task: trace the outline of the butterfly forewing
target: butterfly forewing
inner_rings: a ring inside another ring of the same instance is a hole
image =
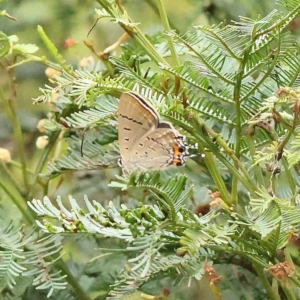
[[[137,94],[130,93],[123,93],[120,98],[118,110],[118,123],[119,143],[120,151],[123,163],[127,161],[130,156],[133,146],[142,136],[150,130],[156,128],[158,124],[158,118],[154,110],[153,111],[148,109],[147,105],[143,99],[139,99]]]

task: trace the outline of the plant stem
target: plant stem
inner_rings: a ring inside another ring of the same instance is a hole
[[[247,179],[249,183],[250,184],[254,187],[256,186],[245,167],[244,166],[236,156],[234,153],[234,152],[222,138],[219,134],[215,133],[213,130],[206,127],[205,128],[205,129],[209,134],[224,150],[227,155],[229,155],[234,162],[239,168],[242,172],[245,177],[246,181]],[[205,126],[204,123],[203,126]]]
[[[12,160],[8,163],[11,165],[19,169],[23,168],[22,167],[22,166],[19,162]],[[27,172],[28,174],[33,175],[34,173],[34,171],[32,169],[28,168],[27,167]]]
[[[65,72],[70,73],[70,70],[72,70],[72,68],[70,65],[66,65],[66,63],[62,56],[60,55],[58,50],[46,34],[41,26],[38,25],[37,30],[44,44],[45,45],[52,56],[57,62]]]
[[[38,177],[44,166],[47,162],[48,157],[56,141],[60,134],[60,131],[57,131],[53,133],[53,134],[49,139],[49,143],[44,149],[41,156],[35,171],[32,182],[31,183],[30,190],[28,191],[27,198],[30,198],[30,193],[32,188],[35,184],[37,181]]]
[[[3,175],[7,177],[11,185],[13,185],[16,190],[17,190],[20,195],[23,195],[23,193],[22,189],[17,181],[13,175],[7,167],[1,160],[0,162],[0,171]]]
[[[289,169],[288,164],[286,157],[282,157],[282,159],[281,160],[285,170],[286,176],[288,180],[291,190],[291,191],[294,196],[297,192],[296,191],[296,187],[295,182],[293,178]]]
[[[6,98],[2,89],[0,89],[0,98],[2,102],[5,111],[12,125],[13,130],[14,134],[14,138],[17,145],[18,151],[20,158],[22,169],[22,171],[24,186],[25,191],[28,191],[29,186],[27,172],[26,161],[24,151],[23,136],[20,124],[17,116],[15,107],[13,101],[11,100],[6,99]],[[11,77],[10,82],[11,80],[12,90],[13,94],[15,94],[15,90],[13,80]],[[10,77],[12,76],[11,74]]]
[[[7,184],[1,180],[0,181],[0,186],[3,190],[8,196],[11,200],[17,207],[20,211],[26,220],[28,224],[32,225],[33,223],[34,225],[35,220],[32,214],[30,212],[32,211],[27,210],[23,205],[24,199],[20,196],[16,197],[11,191]]]
[[[45,57],[40,58],[40,57],[29,54],[27,54],[25,55],[27,56],[23,55],[24,59],[7,67],[8,70],[11,69],[15,68],[22,65],[26,64],[30,62],[37,62],[48,67],[50,67],[56,70],[61,71],[66,70],[61,67],[61,65],[54,63]],[[68,74],[72,74],[72,70],[68,70]]]
[[[164,5],[162,0],[156,0],[160,16],[164,25],[164,30],[168,32],[172,31],[171,30],[166,12]],[[178,66],[179,65],[179,61],[177,55],[173,42],[172,38],[171,36],[167,36],[168,43],[172,58],[173,58],[173,64],[174,66]]]
[[[70,271],[68,267],[62,258],[60,258],[56,264],[57,264],[60,270],[66,275],[67,275],[66,279],[68,282],[72,287],[75,292],[76,298],[79,300],[91,300],[91,298],[90,298],[79,284],[78,281],[73,275]]]
[[[273,289],[271,285],[267,279],[265,274],[264,273],[263,269],[255,263],[252,263],[253,266],[256,271],[257,274],[266,291],[269,298],[269,299],[274,300],[280,300],[280,298],[277,292]]]
[[[216,165],[214,161],[213,154],[210,152],[204,151],[204,149],[201,150],[201,152],[205,153],[205,155],[204,160],[214,181],[214,182],[218,188],[219,191],[221,195],[223,201],[229,206],[232,204],[231,201],[230,196],[228,192],[224,182],[220,174],[220,173],[216,167]]]
[[[295,300],[299,299],[295,297],[293,293],[292,293],[290,288],[285,286],[283,283],[281,286],[288,300]]]
[[[203,145],[202,148],[207,147],[224,165],[231,173],[239,179],[244,186],[250,193],[253,197],[256,196],[256,186],[250,177],[246,170],[235,156],[232,149],[230,149],[226,143],[218,134],[214,134],[212,130],[206,128],[199,118],[192,111],[186,110],[185,115],[191,126],[190,126],[183,122],[179,122],[180,126],[194,137],[198,141],[199,145]],[[240,168],[244,174],[239,173],[238,169],[230,163],[226,157],[220,151],[220,149],[213,144],[208,136],[208,133],[223,147],[226,153],[229,154],[234,161]],[[215,176],[220,176],[219,172],[216,167],[212,167],[217,171],[218,175]],[[199,148],[202,153],[208,152]],[[214,159],[209,162],[215,164]],[[227,204],[232,203],[230,200]]]
[[[240,97],[242,81],[246,63],[248,59],[249,51],[249,49],[247,49],[244,54],[243,60],[241,62],[239,68],[237,72],[236,84],[234,88],[234,96],[236,118],[235,135],[235,155],[239,160],[241,147],[242,131],[242,124],[241,105],[241,101]],[[236,204],[238,203],[238,194],[237,196],[238,190],[238,179],[234,174],[232,181],[232,191],[231,189],[232,197],[232,202]],[[238,163],[234,161],[234,166],[235,166],[237,170],[239,167]]]
[[[265,186],[264,177],[263,179],[262,169],[258,166],[260,165],[256,164],[254,166],[254,170],[257,182],[258,182],[259,186]],[[245,139],[247,143],[250,155],[251,155],[252,161],[254,164],[255,150],[255,145],[254,145],[252,137],[248,136],[246,136]]]
[[[157,5],[156,7],[152,0],[144,0],[144,2],[146,2],[149,6],[152,10],[153,8],[154,13],[157,15],[159,15],[159,11],[157,7]],[[169,23],[171,28],[176,30],[177,32],[178,30],[175,24],[171,22],[173,21],[171,20],[169,20]]]
[[[134,27],[133,25],[129,26],[122,22],[118,22],[121,27],[127,32],[130,37],[134,38],[141,48],[143,48],[145,52],[149,55],[151,59],[157,63],[161,63],[165,65],[170,66],[164,58],[160,56],[154,47],[145,36],[143,33],[136,25]],[[108,13],[114,18],[114,11],[112,8],[111,3],[110,3],[106,0],[96,0],[106,11]],[[130,17],[129,17],[126,12],[126,15],[124,9],[118,5],[118,9],[119,8],[121,13],[128,18],[128,22],[133,23]]]

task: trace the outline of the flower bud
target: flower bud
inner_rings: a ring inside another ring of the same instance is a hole
[[[87,57],[83,57],[79,62],[79,66],[82,67],[87,67],[92,64],[94,64],[94,60],[93,56],[89,56]]]
[[[41,136],[37,138],[36,143],[36,147],[39,149],[43,149],[48,145],[49,141],[48,136],[44,135],[45,136]]]
[[[42,119],[40,120],[39,121],[37,127],[37,129],[41,132],[45,132],[46,130],[44,126],[46,121],[48,120],[46,119]]]
[[[5,163],[7,163],[11,161],[11,156],[10,152],[6,149],[4,148],[0,148],[0,160]]]
[[[52,68],[48,67],[49,68],[46,68],[45,72],[46,76],[50,79],[52,79],[56,76],[58,76],[62,73],[61,72]]]

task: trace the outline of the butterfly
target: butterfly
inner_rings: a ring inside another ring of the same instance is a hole
[[[125,173],[130,173],[134,171],[151,171],[165,168],[171,165],[179,166],[185,164],[185,157],[189,156],[188,150],[184,141],[184,137],[168,122],[161,121],[159,115],[152,106],[147,103],[145,99],[133,92],[126,92],[121,94],[118,110],[118,134],[119,146],[121,157],[121,164]]]

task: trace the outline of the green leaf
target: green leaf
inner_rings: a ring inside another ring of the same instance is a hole
[[[36,45],[32,44],[16,44],[13,46],[13,50],[17,52],[26,53],[32,54],[39,50],[39,49]]]
[[[2,32],[0,32],[0,58],[4,57],[9,51],[10,47],[10,44],[9,37]]]

